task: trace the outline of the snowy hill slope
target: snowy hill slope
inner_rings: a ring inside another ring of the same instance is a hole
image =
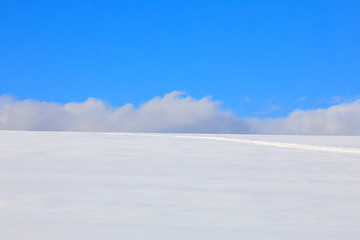
[[[132,239],[277,239],[360,239],[360,137],[227,135],[148,134],[37,132],[0,131],[0,227],[1,239]]]

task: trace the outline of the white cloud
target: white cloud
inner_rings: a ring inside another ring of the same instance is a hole
[[[219,110],[220,103],[212,100],[208,97],[197,100],[180,92],[175,91],[162,97],[156,97],[141,106],[136,110],[132,104],[127,104],[119,108],[115,108],[100,100],[91,98],[82,103],[68,103],[64,105],[53,103],[42,102],[31,100],[19,101],[7,96],[0,97],[0,129],[25,130],[46,130],[69,131],[122,131],[145,132],[178,132],[219,133],[236,133],[245,132],[249,128],[244,121],[238,118],[230,112]]]
[[[269,134],[323,134],[346,135],[360,135],[360,100],[332,106],[326,109],[306,110],[295,110],[287,118],[263,119],[251,119],[239,118],[229,111],[220,110],[220,102],[214,101],[208,96],[198,100],[185,95],[181,92],[174,91],[162,97],[155,97],[138,108],[130,104],[115,108],[99,99],[90,98],[84,102],[63,104],[35,101],[37,100],[17,100],[9,96],[0,96],[0,129],[17,130],[44,130],[67,131],[113,131],[136,132],[173,132],[214,133],[246,133]]]
[[[360,135],[360,100],[358,100],[353,102],[334,105],[326,109],[306,110],[308,111],[300,110],[294,110],[289,116],[285,118],[260,120],[256,119],[251,120],[251,124],[253,128],[253,132],[259,133],[280,134],[308,134],[321,135],[325,134],[342,135]]]

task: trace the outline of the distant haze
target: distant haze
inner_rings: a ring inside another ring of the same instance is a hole
[[[18,100],[11,96],[5,95],[0,97],[0,130],[29,130],[52,131],[81,131],[122,132],[172,132],[195,133],[243,133],[266,134],[320,134],[343,135],[360,135],[360,100],[336,105],[324,109],[302,110],[296,109],[288,116],[284,118],[261,119],[249,118],[241,118],[230,111],[221,109],[221,102],[215,101],[210,97],[195,99],[176,90],[162,97],[156,97],[136,108],[131,103],[120,107],[114,107],[100,99],[90,98],[83,102],[72,102],[65,104],[49,102],[42,102],[35,100]]]

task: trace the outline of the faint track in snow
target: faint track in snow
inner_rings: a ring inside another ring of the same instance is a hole
[[[278,142],[263,141],[255,140],[237,139],[231,138],[217,137],[195,136],[172,136],[177,138],[200,139],[214,140],[221,141],[236,142],[241,143],[258,145],[263,146],[268,146],[284,148],[290,149],[305,150],[318,151],[334,153],[343,153],[360,154],[360,149],[358,148],[347,148],[328,146],[309,145],[305,144],[288,143]]]
[[[205,136],[183,135],[174,135],[154,134],[150,134],[128,133],[121,133],[127,135],[154,137],[168,137],[173,138],[196,139],[200,139],[220,141],[234,142],[238,143],[251,144],[261,146],[266,146],[284,148],[288,149],[305,150],[325,152],[332,153],[337,153],[356,154],[360,155],[360,148],[349,148],[329,146],[325,146],[313,145],[293,143],[276,142],[270,141],[252,140],[244,139],[231,138],[219,137]]]

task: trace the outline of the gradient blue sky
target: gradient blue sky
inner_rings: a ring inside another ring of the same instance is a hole
[[[308,109],[328,106],[333,104],[359,98],[360,92],[360,1],[312,1],[308,0],[296,1],[209,1],[93,1],[31,1],[3,0],[0,9],[0,94],[10,94],[20,99],[32,99],[62,103],[85,100],[89,97],[96,97],[118,106],[128,103],[140,104],[156,96],[161,96],[174,90],[183,90],[197,99],[210,94],[214,99],[222,101],[224,109],[229,108],[241,117],[272,117],[285,116],[295,108]]]

